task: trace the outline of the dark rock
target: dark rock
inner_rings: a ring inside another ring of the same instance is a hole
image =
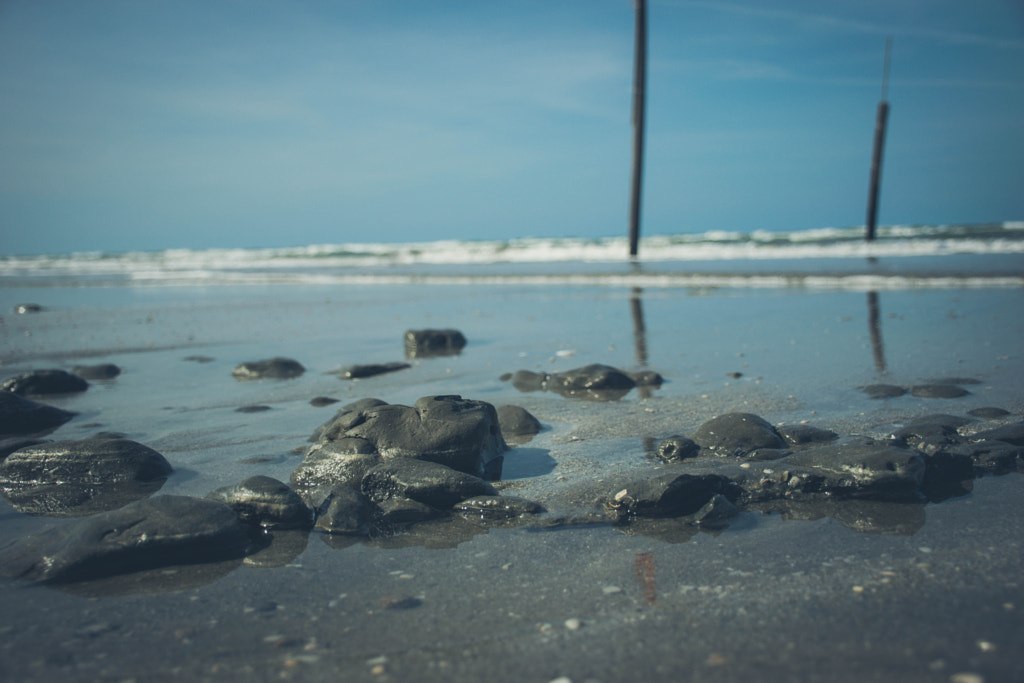
[[[107,364],[88,365],[90,366],[80,365],[72,368],[72,373],[86,380],[110,380],[115,378],[121,374],[121,368],[114,364],[106,363]]]
[[[695,457],[699,453],[700,447],[692,440],[682,436],[676,435],[667,438],[659,443],[656,448],[655,453],[661,460],[667,463],[677,462],[687,458]]]
[[[951,384],[927,384],[923,385],[912,386],[910,394],[915,397],[924,398],[949,399],[963,397],[970,393],[966,390],[959,386]]]
[[[391,531],[396,527],[406,526],[436,518],[442,514],[440,510],[415,500],[407,498],[396,497],[381,501],[378,505],[378,510],[375,526],[381,530]]]
[[[915,451],[865,437],[848,437],[831,444],[817,445],[798,452],[775,464],[775,469],[792,466],[798,466],[812,470],[804,477],[796,475],[802,484],[795,486],[785,481],[791,489],[824,493],[838,497],[861,498],[895,501],[912,501],[920,499],[920,487],[923,482],[926,468],[924,458]]]
[[[1010,416],[1010,412],[1004,409],[996,407],[981,407],[968,411],[968,414],[972,416],[984,419],[999,419]]]
[[[281,357],[277,357],[265,360],[246,362],[239,365],[232,371],[232,375],[239,381],[265,379],[289,379],[301,376],[305,372],[305,368],[295,360]]]
[[[409,363],[401,362],[388,362],[390,363],[370,364],[365,364],[349,366],[328,374],[336,374],[345,379],[360,379],[367,378],[382,374],[394,372],[412,367]]]
[[[6,391],[23,396],[75,393],[85,391],[88,387],[88,383],[80,377],[59,369],[50,369],[48,370],[35,370],[6,380],[0,383],[0,390]]]
[[[491,479],[500,478],[502,453],[509,449],[502,438],[496,409],[490,403],[463,399],[459,396],[432,396],[419,399],[413,407],[397,405],[382,405],[342,416],[337,426],[346,436],[362,439],[372,444],[380,455],[389,458],[397,457],[414,458],[440,463],[459,471]],[[329,439],[332,429],[324,433]]]
[[[737,507],[724,495],[719,493],[713,495],[693,516],[692,523],[706,529],[715,529],[724,528],[738,513]]]
[[[650,370],[644,370],[628,374],[637,387],[646,387],[659,388],[664,382],[664,378],[660,373]]]
[[[342,486],[331,491],[317,510],[316,529],[331,534],[355,534],[362,535],[368,533],[371,514],[373,507],[368,498],[353,488]]]
[[[624,396],[636,386],[636,382],[625,372],[609,366],[598,364],[592,364],[584,367],[550,375],[546,383],[547,389],[565,397],[601,401],[617,400]]]
[[[220,502],[179,496],[160,495],[27,537],[4,549],[0,561],[0,576],[49,583],[73,582],[134,572],[160,567],[212,562],[242,557],[249,548],[249,540],[238,517],[230,507]]]
[[[703,424],[694,435],[694,440],[702,447],[721,455],[741,455],[757,449],[776,449],[785,447],[785,440],[772,425],[758,416],[747,413],[729,413],[714,418]]]
[[[948,449],[948,453],[954,455],[961,455],[971,459],[975,467],[994,474],[1004,474],[1021,469],[1021,465],[1024,460],[1024,447],[997,440],[984,440],[978,442],[959,445]]]
[[[21,449],[26,448],[30,446],[47,443],[47,440],[32,438],[13,437],[9,438],[0,439],[0,462],[2,462],[9,454]]]
[[[191,362],[204,363],[208,363],[212,362],[216,359],[208,356],[198,355],[192,355],[183,358],[183,360]]]
[[[480,495],[461,501],[454,506],[454,510],[466,517],[495,521],[514,519],[527,515],[539,514],[545,511],[543,507],[536,502],[516,497],[507,497],[496,495]]]
[[[409,498],[438,509],[449,509],[457,503],[478,495],[496,495],[494,488],[482,479],[433,462],[401,457],[391,458],[369,470],[362,479],[361,491],[372,500],[379,503],[392,498]]]
[[[166,478],[173,470],[165,458],[157,452],[139,443],[123,439],[87,439],[79,441],[59,441],[39,444],[13,452],[0,465],[0,493],[18,510],[26,513],[59,516],[76,516],[116,508],[153,493],[161,487]]]
[[[249,478],[233,486],[218,489],[208,494],[207,498],[225,503],[235,511],[244,523],[257,525],[269,529],[309,529],[313,524],[313,513],[296,493],[284,483],[270,477],[260,475]]]
[[[678,517],[697,513],[718,493],[728,498],[737,498],[741,493],[740,487],[728,478],[717,474],[683,474],[673,471],[629,484],[604,501],[610,507],[618,511],[621,517]]]
[[[29,314],[42,312],[44,309],[41,305],[32,303],[20,304],[13,307],[13,312],[17,314]]]
[[[511,381],[514,387],[520,391],[525,392],[541,391],[546,390],[549,376],[547,373],[524,370],[520,370],[511,375]]]
[[[903,396],[906,392],[904,388],[899,386],[884,384],[876,384],[867,386],[860,389],[874,399],[881,398],[891,398]]]
[[[817,443],[825,443],[833,441],[837,439],[838,435],[833,431],[807,425],[788,425],[777,427],[776,430],[789,445],[803,445]]]
[[[307,451],[302,462],[290,475],[290,482],[292,486],[307,503],[318,508],[335,487],[348,487],[358,489],[366,472],[380,462],[380,458],[372,444],[362,439],[342,439],[337,441],[323,441],[313,445]]]
[[[314,407],[324,407],[338,402],[338,400],[333,398],[320,396],[322,397],[315,397],[310,400],[310,405]]]
[[[309,441],[316,442],[323,438],[334,440],[342,436],[350,421],[362,411],[379,406],[388,405],[385,401],[374,398],[366,398],[347,404],[337,411],[333,417],[315,430]]]
[[[523,408],[515,405],[505,405],[497,408],[497,414],[502,436],[507,443],[523,444],[529,442],[535,435],[541,431],[542,426],[538,419]]]
[[[247,406],[242,406],[236,409],[235,412],[250,414],[251,413],[256,413],[268,411],[272,409],[270,406],[262,405],[245,405]]]
[[[6,391],[0,391],[0,434],[21,435],[44,433],[52,431],[72,418],[75,413],[24,398],[16,394]]]
[[[971,438],[974,440],[992,440],[1005,442],[1017,446],[1024,446],[1024,422],[1009,424],[974,434]]]
[[[425,358],[458,355],[467,344],[466,338],[460,331],[453,329],[426,329],[422,330],[409,330],[405,332],[404,338],[405,354],[407,358]]]

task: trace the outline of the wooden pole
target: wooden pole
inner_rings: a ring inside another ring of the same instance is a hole
[[[632,119],[633,131],[633,153],[629,237],[630,257],[635,259],[638,253],[644,144],[646,63],[647,50],[646,45],[646,0],[635,0],[635,62]]]
[[[873,241],[875,237],[877,218],[879,189],[889,107],[887,100],[887,91],[892,38],[887,36],[885,52],[882,94],[877,110],[869,185],[866,224],[866,241]]]

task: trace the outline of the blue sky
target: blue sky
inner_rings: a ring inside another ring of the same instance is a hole
[[[628,0],[497,1],[455,2],[193,0],[0,0],[0,253],[274,246],[348,242],[625,234],[628,210],[634,5]],[[889,125],[879,223],[958,223],[1024,219],[1024,4],[1016,0],[699,1],[649,0],[648,138],[642,229],[644,234],[737,230],[792,230],[864,224],[873,123],[880,92],[885,36],[893,35]]]

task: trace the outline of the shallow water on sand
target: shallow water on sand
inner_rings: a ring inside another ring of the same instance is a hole
[[[444,394],[525,406],[547,429],[506,456],[506,489],[571,513],[571,488],[651,471],[650,444],[675,433],[690,434],[709,417],[728,411],[754,412],[775,423],[805,421],[842,432],[883,435],[910,417],[999,405],[1020,420],[1024,291],[1011,289],[845,292],[624,289],[590,287],[298,286],[286,288],[0,289],[0,309],[33,300],[47,309],[36,315],[3,315],[0,349],[5,378],[29,369],[113,362],[125,371],[117,379],[51,402],[80,414],[51,437],[69,439],[115,430],[162,452],[177,469],[161,492],[199,496],[257,473],[287,481],[311,432],[346,402],[370,396],[408,405],[423,395]],[[178,569],[79,590],[99,597],[3,582],[0,675],[11,680],[157,679],[448,680],[686,680],[899,679],[943,682],[962,671],[1004,681],[1020,675],[1022,589],[1019,574],[1024,533],[1017,530],[1024,483],[1017,474],[977,480],[970,495],[893,512],[870,533],[855,532],[858,520],[790,520],[747,513],[722,533],[626,534],[604,525],[542,531],[470,529],[455,547],[401,546],[401,537],[347,545],[317,534],[288,538],[277,556],[190,572]],[[592,363],[658,370],[669,380],[660,389],[612,403],[575,402],[547,393],[520,393],[500,375],[521,369],[554,372]],[[325,373],[344,365],[401,360],[405,329],[457,327],[470,341],[461,356],[414,360],[409,370],[352,382]],[[907,386],[944,377],[980,379],[963,399],[869,399],[857,387],[880,382]],[[235,382],[230,371],[237,363],[280,355],[298,359],[308,371],[295,381]],[[0,501],[0,545],[55,521],[21,515]],[[315,395],[337,398],[335,406],[313,408]],[[238,413],[238,406],[269,405],[263,413]]]

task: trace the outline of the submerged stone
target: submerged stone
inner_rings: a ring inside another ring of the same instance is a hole
[[[235,485],[218,489],[207,495],[208,499],[220,501],[230,506],[244,523],[253,524],[270,529],[309,529],[313,524],[313,513],[296,493],[284,483],[270,477],[260,475],[249,478]]]
[[[0,434],[15,435],[39,434],[52,431],[72,418],[75,413],[64,410],[28,399],[8,391],[0,391]]]
[[[870,386],[861,387],[861,391],[867,394],[873,399],[888,398],[893,398],[903,396],[907,390],[900,386],[884,384],[875,384]]]
[[[305,372],[305,368],[299,362],[292,359],[281,357],[277,357],[269,359],[242,363],[234,368],[232,375],[238,380],[242,381],[264,379],[290,379],[300,376]]]
[[[968,414],[972,416],[984,419],[1000,419],[1011,415],[1010,411],[997,407],[981,407],[968,411]]]
[[[991,440],[1000,441],[1017,446],[1024,446],[1024,422],[1018,422],[980,432],[971,437],[975,440]]]
[[[35,370],[6,380],[0,383],[0,390],[23,396],[76,393],[88,390],[88,383],[80,377],[63,370],[55,369],[46,370]]]
[[[741,494],[741,488],[726,476],[715,474],[687,474],[674,471],[630,483],[606,498],[605,504],[623,516],[658,517],[678,517],[697,513],[717,494],[735,498]]]
[[[159,495],[118,509],[89,517],[27,537],[0,551],[0,576],[49,583],[74,582],[135,572],[160,567],[212,562],[243,557],[249,547],[248,537],[238,517],[229,506],[215,501],[179,496]]]
[[[480,495],[461,501],[452,508],[466,517],[500,521],[519,518],[525,515],[532,515],[544,512],[544,507],[538,503],[523,498],[494,495]]]
[[[911,395],[915,397],[922,398],[951,399],[963,397],[971,393],[959,386],[951,384],[929,384],[927,385],[918,385],[911,388]]]
[[[409,363],[401,362],[388,362],[390,363],[367,364],[356,365],[345,367],[329,374],[336,374],[345,379],[362,379],[394,372],[412,367]]]
[[[592,364],[587,366],[551,375],[547,381],[547,389],[565,397],[589,400],[604,401],[617,400],[631,391],[636,385],[634,379],[624,372],[613,367],[599,364]]]
[[[693,440],[679,435],[675,435],[667,438],[659,443],[656,448],[655,453],[663,462],[670,463],[677,462],[689,458],[696,457],[699,452],[700,448]]]

